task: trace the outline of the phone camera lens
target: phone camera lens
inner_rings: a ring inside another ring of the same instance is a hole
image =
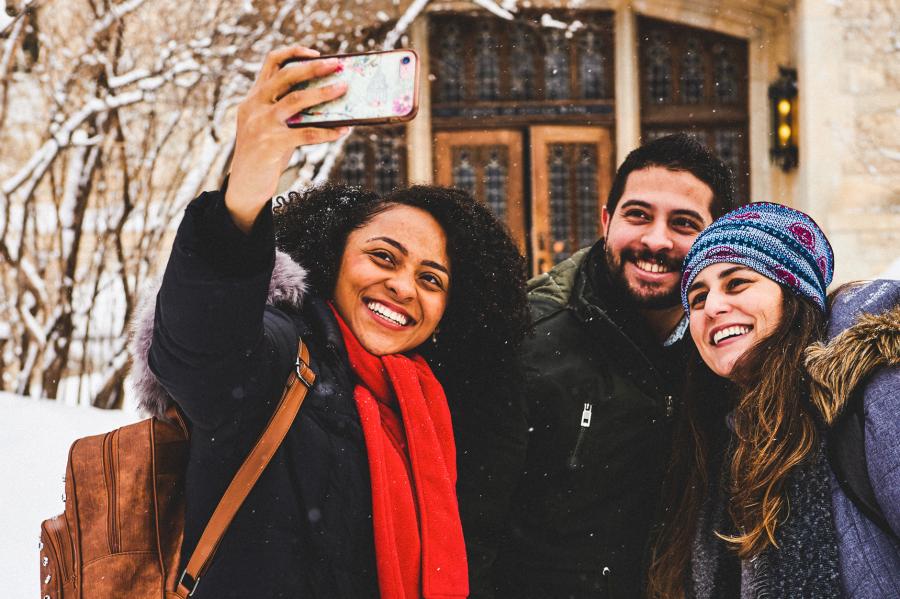
[[[410,63],[410,57],[406,56],[408,57],[403,57],[401,62],[405,65]]]

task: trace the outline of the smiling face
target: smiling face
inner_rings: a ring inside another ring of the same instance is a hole
[[[721,377],[732,378],[735,362],[755,345],[769,336],[777,327],[782,317],[783,291],[779,284],[749,268],[731,263],[723,262],[708,266],[697,275],[688,291],[688,301],[690,308],[690,327],[691,335],[702,358],[712,371]]]
[[[680,271],[683,260],[696,236],[712,221],[710,209],[713,197],[711,188],[687,171],[673,171],[660,167],[650,167],[632,172],[628,177],[623,194],[611,216],[604,206],[601,216],[605,239],[606,257],[610,272],[639,308],[655,309],[672,308],[680,303]]]
[[[376,356],[400,353],[414,349],[431,336],[443,315],[447,304],[450,287],[450,266],[446,248],[446,236],[438,222],[425,210],[405,205],[393,205],[372,218],[369,222],[348,235],[334,291],[335,308],[365,349]]]

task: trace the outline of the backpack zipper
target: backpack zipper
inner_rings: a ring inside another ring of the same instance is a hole
[[[114,444],[116,431],[112,431],[104,436],[103,445],[103,462],[108,494],[108,541],[110,553],[114,554],[119,552],[119,541],[117,507],[116,478]]]
[[[579,455],[582,446],[587,435],[587,431],[591,424],[592,412],[592,404],[585,402],[581,418],[580,429],[576,439],[576,443],[569,459],[568,466],[571,470],[577,468],[580,464],[579,459]]]
[[[60,585],[69,578],[70,574],[67,567],[67,561],[63,556],[67,545],[64,541],[59,528],[60,524],[60,517],[51,519],[52,524],[44,528],[48,531],[47,539],[50,545],[47,549],[52,553],[55,563],[59,568],[57,585]]]

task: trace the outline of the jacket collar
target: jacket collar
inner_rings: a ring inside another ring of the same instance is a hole
[[[875,281],[867,284],[856,286],[839,293],[833,302],[829,328],[830,341],[813,344],[805,350],[805,365],[810,377],[811,399],[829,425],[833,423],[847,405],[854,393],[865,385],[877,370],[900,366],[900,281]],[[895,371],[894,378],[900,380],[900,373]]]
[[[133,361],[127,382],[137,398],[139,410],[147,416],[161,417],[172,400],[168,394],[150,370],[148,360],[149,350],[152,342],[155,316],[156,300],[161,282],[161,278],[143,294],[130,326],[129,353]],[[307,290],[305,269],[291,259],[288,255],[277,251],[268,291],[267,304],[287,306],[297,309],[302,307]]]
[[[672,387],[673,370],[682,370],[682,366],[675,356],[683,354],[684,339],[669,346],[675,348],[675,354],[666,351],[645,324],[626,296],[618,290],[609,273],[605,255],[605,247],[602,240],[592,246],[579,265],[569,299],[569,306],[586,327],[593,330],[595,337],[606,345],[610,342],[610,332],[622,340],[609,355],[610,359],[619,361],[632,380],[657,396],[677,394],[681,389]],[[661,368],[665,369],[671,376],[664,376]],[[672,359],[677,362],[669,365]],[[677,387],[681,384],[674,382]]]

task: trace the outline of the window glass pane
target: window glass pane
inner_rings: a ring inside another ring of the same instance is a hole
[[[511,70],[510,77],[510,97],[516,99],[535,99],[535,74],[533,36],[526,26],[520,24],[513,27],[510,33],[511,38],[510,55]]]
[[[713,130],[713,143],[715,152],[731,170],[735,177],[736,185],[736,198],[740,203],[748,202],[746,186],[746,175],[742,172],[744,161],[744,148],[743,131],[739,129],[728,128]]]
[[[367,182],[366,171],[366,145],[365,141],[357,136],[355,136],[344,145],[344,153],[339,171],[340,180],[351,185],[365,186]]]
[[[476,175],[473,163],[473,157],[471,149],[467,148],[458,148],[454,152],[452,172],[453,186],[457,187],[466,191],[474,196],[476,193]]]
[[[478,100],[495,100],[499,98],[500,92],[500,86],[497,44],[490,26],[487,22],[482,22],[479,28],[477,43],[477,48],[475,68],[475,75],[477,96]]]
[[[451,21],[443,25],[440,45],[441,49],[441,58],[440,69],[437,70],[439,83],[440,97],[442,101],[453,102],[463,100],[463,85],[464,73],[462,47],[459,28],[456,23]]]
[[[569,256],[572,250],[569,246],[570,222],[569,169],[566,159],[565,145],[561,144],[552,144],[549,148],[548,166],[549,180],[550,224],[553,262],[557,263]]]
[[[375,183],[374,188],[377,193],[383,194],[388,192],[401,185],[400,174],[400,156],[398,140],[395,138],[378,138],[375,144]]]
[[[545,34],[545,41],[547,46],[544,61],[545,94],[547,100],[570,98],[570,70],[567,40],[562,32],[554,29]]]
[[[578,229],[577,244],[579,248],[591,245],[596,239],[597,224],[599,220],[598,207],[597,180],[597,159],[596,146],[592,144],[580,144],[578,148],[578,162],[575,170],[576,188],[576,199],[578,219]]]
[[[702,48],[699,40],[695,38],[689,38],[686,43],[682,61],[681,86],[681,99],[683,103],[690,104],[695,104],[699,103],[703,100],[704,86],[704,73],[702,55]]]
[[[506,217],[506,205],[507,195],[506,191],[508,155],[508,148],[504,146],[493,146],[488,149],[488,159],[484,169],[484,189],[485,195],[484,200],[500,221],[505,223]]]
[[[736,103],[738,98],[737,66],[734,62],[728,49],[722,44],[716,44],[713,48],[715,84],[715,93],[717,100],[723,103]]]
[[[582,37],[582,44],[579,59],[579,70],[580,94],[582,98],[600,99],[607,96],[605,81],[605,58],[602,51],[600,38],[592,31],[586,31]]]
[[[645,76],[646,93],[651,102],[659,104],[671,101],[672,74],[671,67],[671,53],[666,40],[661,33],[656,31],[651,34],[645,52],[645,59],[646,63]]]

